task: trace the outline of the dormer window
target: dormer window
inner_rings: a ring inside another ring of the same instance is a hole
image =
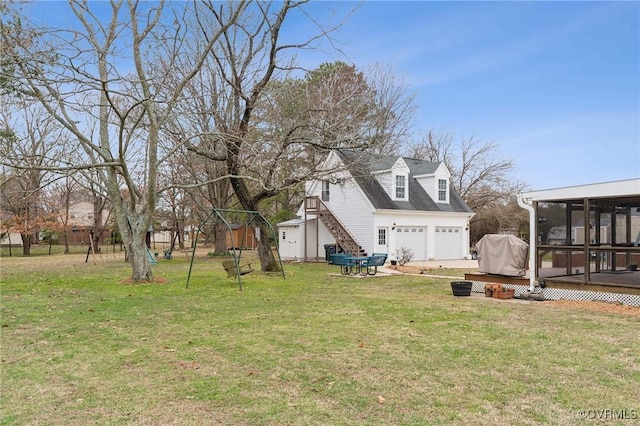
[[[396,175],[396,186],[395,191],[396,199],[406,199],[406,176],[402,175]]]
[[[447,202],[447,194],[448,190],[447,185],[447,180],[442,179],[438,179],[438,201],[443,202]]]

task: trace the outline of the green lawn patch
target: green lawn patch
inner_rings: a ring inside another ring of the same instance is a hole
[[[227,278],[218,258],[197,257],[189,288],[184,288],[189,264],[184,256],[158,262],[153,273],[165,283],[139,285],[123,284],[130,274],[130,267],[116,256],[102,256],[94,265],[81,255],[2,258],[1,310],[2,352],[0,425],[42,424],[84,425],[88,424],[293,425],[396,425],[453,424],[476,425],[601,424],[600,419],[582,419],[579,410],[624,410],[627,417],[640,414],[640,346],[638,342],[640,318],[551,305],[543,302],[515,303],[452,297],[448,280],[414,275],[359,278],[337,276],[335,267],[324,264],[285,264],[286,278],[257,271],[243,277],[244,291],[239,292],[236,280]],[[634,420],[614,420],[610,414],[605,424],[632,424]]]

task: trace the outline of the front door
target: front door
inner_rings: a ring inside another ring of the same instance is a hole
[[[388,232],[388,227],[379,227],[377,230],[375,250],[375,253],[384,253],[388,254],[388,241],[389,237]]]

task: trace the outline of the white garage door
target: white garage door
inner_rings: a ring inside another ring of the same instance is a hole
[[[455,227],[435,227],[435,258],[440,260],[453,259],[460,259],[461,255],[462,241],[462,235],[461,228]]]
[[[426,259],[426,247],[427,238],[426,227],[406,227],[400,226],[396,228],[396,249],[405,248],[412,249],[413,255],[412,261],[421,261]]]

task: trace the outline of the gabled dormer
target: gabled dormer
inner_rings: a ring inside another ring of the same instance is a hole
[[[451,175],[448,169],[443,162],[438,163],[434,170],[430,170],[426,173],[420,174],[416,174],[414,177],[436,203],[449,204],[450,202],[450,179]]]
[[[409,186],[410,170],[407,164],[402,158],[398,158],[398,159],[391,168],[392,182],[392,186],[389,195],[393,201],[409,201]]]
[[[372,175],[381,186],[392,201],[409,201],[409,190],[410,168],[402,158],[397,158],[393,163],[389,162],[381,161],[374,163],[372,169]],[[392,157],[384,157],[383,160],[388,160]]]

